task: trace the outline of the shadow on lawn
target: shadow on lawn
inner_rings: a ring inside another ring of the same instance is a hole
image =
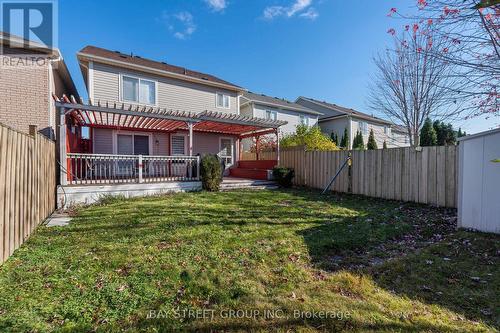
[[[311,260],[318,268],[328,271],[348,270],[355,273],[368,275],[381,287],[394,293],[431,304],[443,306],[470,319],[481,321],[496,327],[500,327],[500,299],[498,295],[500,291],[500,235],[461,231],[456,231],[454,215],[453,211],[411,204],[397,203],[396,213],[387,215],[382,221],[376,210],[368,210],[362,219],[356,217],[346,218],[334,223],[326,223],[297,232],[303,237],[308,249]],[[373,199],[359,197],[360,202],[368,201]],[[321,199],[327,204],[329,199],[326,195]],[[384,205],[384,200],[377,200],[380,205]],[[334,198],[340,202],[343,198]]]

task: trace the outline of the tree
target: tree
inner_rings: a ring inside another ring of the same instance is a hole
[[[356,134],[353,141],[353,149],[358,150],[363,150],[365,149],[363,136],[362,135],[361,131],[357,130]]]
[[[371,129],[369,135],[367,145],[367,149],[370,150],[374,150],[378,149],[377,144],[375,140],[373,129]]]
[[[437,143],[437,137],[435,129],[432,122],[429,117],[427,118],[424,123],[421,130],[420,137],[420,146],[435,146]]]
[[[459,138],[467,135],[465,131],[462,132],[461,128],[459,128],[457,134],[457,138]]]
[[[338,150],[338,148],[334,142],[330,138],[330,137],[321,132],[321,129],[317,126],[309,127],[305,125],[298,125],[295,133],[286,135],[280,140],[280,145],[284,148],[298,146],[304,146],[308,150]]]
[[[433,122],[433,127],[436,133],[437,137],[437,146],[451,145],[455,145],[457,140],[457,133],[453,128],[452,124],[445,124],[444,122],[438,121],[437,120]]]
[[[383,145],[383,149],[387,149],[388,148],[387,145],[386,141],[384,139]]]
[[[348,145],[349,142],[348,131],[346,127],[344,130],[344,133],[341,139],[340,143],[340,147],[344,149],[348,149],[349,148]]]
[[[453,69],[450,75],[461,78],[461,85],[456,89],[449,89],[452,94],[458,93],[460,99],[467,100],[464,109],[466,117],[484,114],[500,116],[499,95],[500,78],[498,74],[500,70],[500,2],[496,0],[416,0],[415,14],[399,13],[395,7],[390,10],[390,15],[418,22],[421,27],[427,25],[432,27],[436,37],[448,40],[452,43],[444,49],[435,48],[431,49],[431,55],[438,60],[451,64]]]
[[[459,114],[461,110],[461,104],[457,102],[457,93],[452,92],[460,87],[460,78],[453,75],[454,70],[452,65],[438,58],[433,55],[434,49],[443,50],[450,47],[451,42],[435,33],[432,26],[421,27],[415,22],[411,27],[409,26],[398,36],[393,28],[389,31],[394,39],[394,48],[376,56],[374,61],[377,68],[377,72],[371,83],[368,103],[373,110],[383,113],[392,120],[402,123],[407,129],[411,145],[416,146],[419,142],[419,134],[425,119],[431,117],[442,119],[450,118]]]
[[[330,136],[332,141],[338,146],[339,146],[338,137],[338,135],[334,132],[332,132]]]

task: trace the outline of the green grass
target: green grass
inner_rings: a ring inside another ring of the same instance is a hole
[[[189,193],[129,200],[106,199],[105,204],[80,209],[71,225],[60,228],[41,227],[0,269],[0,331],[168,331],[174,329],[230,331],[298,331],[303,332],[330,331],[450,332],[495,331],[499,327],[500,261],[499,236],[454,230],[454,211],[353,196],[321,196],[318,192],[302,190],[240,191],[220,193]],[[295,311],[313,312],[328,311],[327,316],[313,318],[297,317]],[[244,317],[229,310],[246,310]],[[195,311],[205,309],[205,318]]]

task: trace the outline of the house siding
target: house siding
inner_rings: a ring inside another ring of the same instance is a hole
[[[280,127],[281,132],[284,134],[290,134],[295,133],[297,127],[300,123],[300,115],[303,115],[309,118],[309,126],[315,126],[318,121],[318,116],[303,112],[297,111],[288,110],[280,109],[255,103],[253,109],[253,116],[260,118],[266,118],[266,110],[277,111],[277,120],[283,120],[288,122],[287,124]]]
[[[336,133],[338,137],[339,143],[346,129],[349,131],[349,120],[347,117],[343,117],[343,118],[327,120],[328,121],[321,121],[320,120],[319,125],[323,133],[324,133],[330,137],[332,133]]]
[[[351,144],[356,133],[360,128],[360,122],[367,122],[367,132],[363,133],[363,139],[366,147],[370,131],[373,129],[375,140],[379,149],[383,147],[383,142],[386,141],[388,148],[393,148],[409,146],[409,143],[405,143],[404,136],[397,134],[391,133],[393,134],[389,135],[384,132],[384,127],[390,125],[384,125],[372,122],[365,120],[356,119],[352,119],[352,133]]]
[[[120,74],[130,75],[146,79],[157,81],[157,106],[162,108],[193,112],[198,113],[206,110],[211,111],[233,113],[238,113],[237,92],[222,89],[170,78],[158,76],[109,65],[94,63],[93,68],[93,88],[94,100],[114,101],[120,101]],[[230,96],[230,109],[216,108],[216,92],[224,93]]]

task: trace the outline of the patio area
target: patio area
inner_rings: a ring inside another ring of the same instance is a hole
[[[257,166],[241,160],[243,139],[254,138],[258,144],[260,136],[271,135],[279,136],[279,129],[286,121],[248,117],[230,113],[204,111],[197,113],[166,109],[97,101],[86,104],[65,96],[58,98],[54,96],[59,114],[59,142],[60,172],[58,194],[58,207],[63,208],[71,204],[95,202],[99,197],[119,194],[127,197],[185,191],[195,191],[201,189],[200,174],[200,161],[203,154],[216,154],[221,161],[226,176],[264,180],[269,180],[271,168],[279,163],[279,144],[274,161],[259,161]]]

